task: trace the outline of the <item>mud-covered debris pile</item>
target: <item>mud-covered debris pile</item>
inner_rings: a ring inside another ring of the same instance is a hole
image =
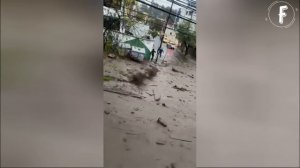
[[[155,66],[149,65],[147,67],[141,70],[136,71],[138,72],[133,72],[133,74],[129,77],[129,81],[134,84],[138,86],[139,86],[144,84],[144,80],[148,79],[150,80],[157,75],[158,71],[159,71]]]

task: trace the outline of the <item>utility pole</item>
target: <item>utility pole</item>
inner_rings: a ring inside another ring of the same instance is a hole
[[[174,0],[172,0],[172,2],[168,15],[167,20],[163,28],[163,35],[161,37],[160,45],[157,51],[157,56],[155,62],[156,63],[157,63],[159,54],[159,50],[161,49],[165,33],[167,27],[170,17],[172,11],[173,3],[174,5]]]

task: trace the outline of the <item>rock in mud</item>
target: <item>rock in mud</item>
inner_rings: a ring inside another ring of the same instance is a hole
[[[157,119],[157,123],[164,127],[167,127],[167,125],[165,121],[163,121],[160,117]]]
[[[160,95],[158,98],[155,98],[154,96],[155,101],[160,101],[161,97]]]
[[[190,78],[194,78],[194,75],[186,75],[189,76]]]
[[[157,140],[156,143],[158,145],[165,145],[167,143],[165,141],[161,140]]]

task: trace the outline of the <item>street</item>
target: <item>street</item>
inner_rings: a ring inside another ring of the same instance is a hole
[[[143,64],[127,59],[118,58],[114,59],[108,58],[104,58],[104,74],[105,78],[104,86],[105,90],[110,90],[104,92],[105,108],[104,147],[105,155],[104,160],[106,168],[167,168],[194,168],[196,155],[195,147],[196,133],[195,129],[196,107],[196,81],[194,77],[196,72],[196,68],[195,61],[191,60],[184,62],[180,61],[175,55],[180,55],[177,51],[168,49],[161,58],[165,57],[164,64],[160,61],[156,64],[147,62]],[[142,71],[150,65],[155,66],[158,70],[157,74],[151,79],[146,79],[140,87],[133,84],[128,80],[130,75],[138,71]],[[127,94],[119,94],[124,92]]]

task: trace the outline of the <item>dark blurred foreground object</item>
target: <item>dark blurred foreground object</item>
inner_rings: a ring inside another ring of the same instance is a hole
[[[1,0],[1,7],[1,167],[103,167],[103,127],[102,118],[103,114],[102,101],[101,63],[102,51],[102,28],[101,24],[102,6],[98,0],[78,0],[74,1],[64,0]]]

